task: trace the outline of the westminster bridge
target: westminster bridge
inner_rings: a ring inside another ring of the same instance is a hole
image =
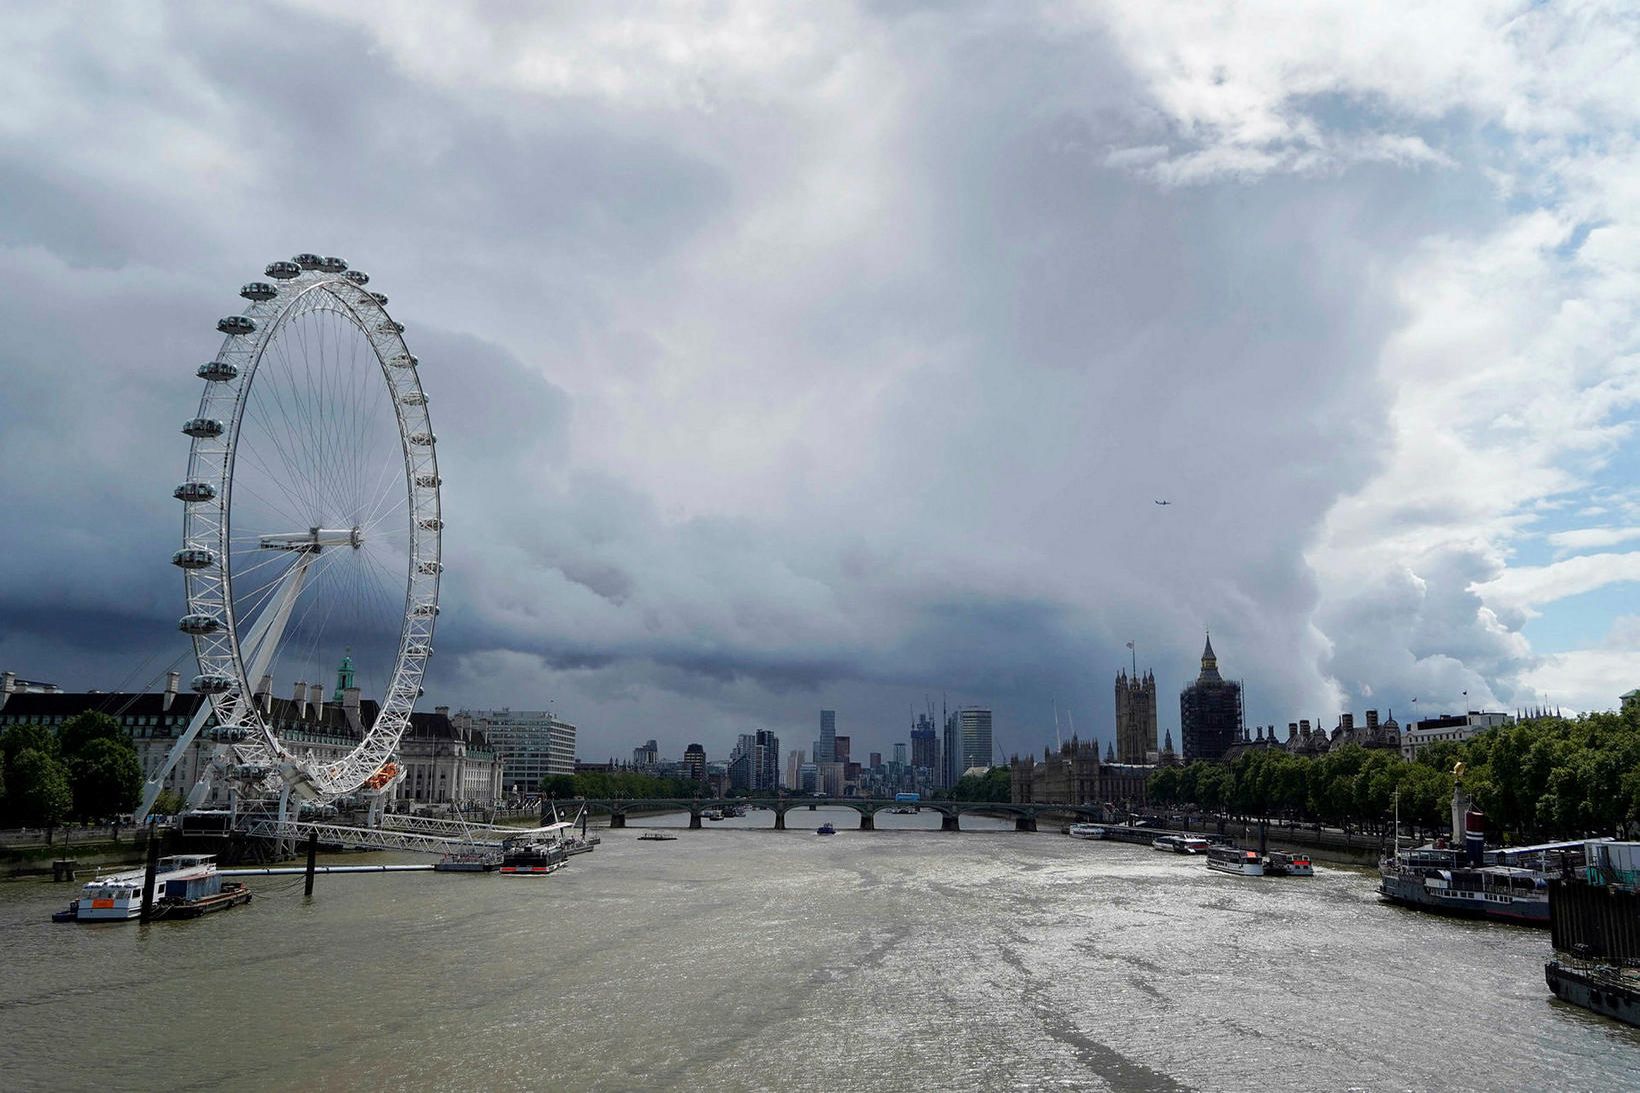
[[[786,830],[786,813],[795,809],[814,809],[821,806],[854,809],[860,816],[859,830],[875,830],[875,815],[881,811],[907,808],[940,812],[942,831],[959,831],[962,814],[980,814],[1013,819],[1017,831],[1036,831],[1038,817],[1044,814],[1072,815],[1098,822],[1105,812],[1100,806],[1053,803],[964,802],[939,800],[897,801],[892,799],[841,797],[747,797],[743,798],[582,798],[543,802],[544,811],[553,805],[577,807],[585,806],[590,813],[608,814],[611,828],[624,828],[629,815],[675,812],[688,812],[690,829],[701,829],[704,814],[730,806],[767,809],[774,813],[774,830]]]

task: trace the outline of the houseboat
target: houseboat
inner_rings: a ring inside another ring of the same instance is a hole
[[[563,866],[569,857],[565,843],[565,832],[571,825],[566,822],[559,822],[506,839],[502,845],[502,859],[499,871],[503,876],[538,876],[550,874]]]

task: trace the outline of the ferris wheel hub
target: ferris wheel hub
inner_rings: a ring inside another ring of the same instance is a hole
[[[355,526],[351,528],[337,529],[312,528],[304,533],[280,533],[259,536],[260,549],[300,552],[316,552],[325,547],[350,547],[357,549],[362,545],[364,538],[361,527]]]

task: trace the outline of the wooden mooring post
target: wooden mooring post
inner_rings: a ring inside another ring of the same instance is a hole
[[[309,831],[306,853],[306,864],[304,886],[304,898],[311,898],[314,886],[317,849],[318,845],[318,830]]]

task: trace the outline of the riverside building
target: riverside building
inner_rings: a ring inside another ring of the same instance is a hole
[[[512,795],[537,791],[543,780],[550,775],[575,774],[576,726],[558,719],[548,711],[514,711],[505,707],[498,710],[461,711],[454,719],[465,727],[481,731],[500,757],[504,790]]]

